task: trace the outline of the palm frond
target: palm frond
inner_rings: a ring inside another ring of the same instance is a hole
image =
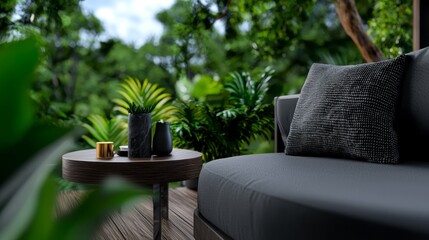
[[[92,147],[96,147],[96,142],[109,141],[113,141],[115,145],[115,149],[119,148],[120,145],[126,145],[128,138],[127,125],[123,118],[119,117],[115,117],[111,119],[107,119],[102,116],[98,115],[90,115],[87,119],[90,123],[84,123],[83,126],[88,132],[88,134],[81,137]]]
[[[127,109],[128,113],[133,114],[137,114],[150,113],[154,110],[155,106],[153,105],[149,105],[141,106],[143,105],[138,105],[133,102],[134,103],[130,103],[128,108]]]
[[[217,113],[216,116],[220,117],[225,120],[228,120],[236,118],[238,115],[246,111],[244,108],[232,108],[230,109],[226,109],[222,111]]]
[[[266,69],[257,81],[253,80],[249,73],[245,72],[241,73],[236,72],[231,74],[232,81],[226,84],[225,87],[226,91],[230,93],[231,95],[230,99],[232,104],[235,106],[240,106],[244,105],[252,109],[259,108],[263,101],[269,88],[269,82],[274,71],[270,69]]]
[[[121,96],[112,101],[117,105],[112,109],[116,112],[126,117],[133,103],[136,107],[131,108],[134,110],[141,110],[150,111],[152,118],[152,122],[155,123],[161,119],[172,122],[174,113],[176,111],[175,107],[171,105],[172,96],[162,88],[155,84],[150,83],[147,79],[142,82],[135,78],[127,77],[122,85],[121,83],[121,89],[117,91]]]
[[[107,132],[108,134],[108,124],[106,120],[102,117],[98,115],[90,115],[88,118],[92,125],[87,129],[91,130],[91,131],[96,138],[100,140],[107,139],[108,137]],[[85,124],[84,127],[86,126]]]

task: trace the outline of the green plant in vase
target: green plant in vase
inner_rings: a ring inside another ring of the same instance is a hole
[[[114,109],[117,112],[122,115],[128,114],[128,155],[130,158],[134,158],[151,157],[152,126],[152,122],[156,122],[162,118],[170,119],[176,108],[168,104],[171,100],[171,95],[165,92],[165,89],[159,87],[155,84],[151,84],[147,79],[142,82],[137,79],[129,77],[130,78],[125,79],[125,83],[121,84],[121,89],[117,92],[122,96],[113,100],[117,105]]]
[[[171,95],[157,85],[151,83],[147,80],[141,81],[135,78],[127,77],[118,91],[120,97],[113,100],[116,105],[113,109],[116,115],[109,119],[101,116],[90,116],[88,119],[89,123],[83,125],[88,132],[83,138],[90,146],[95,147],[96,141],[111,141],[115,142],[115,147],[119,147],[119,145],[130,145],[129,124],[130,120],[130,116],[149,114],[151,119],[151,124],[160,120],[161,118],[167,121],[171,121],[174,117],[175,107],[171,105]],[[131,149],[131,157],[143,157],[144,154],[134,156]],[[150,156],[147,152],[144,156]],[[131,122],[135,120],[134,116]],[[149,134],[151,135],[151,130]]]
[[[170,104],[172,98],[171,94],[167,93],[164,88],[162,88],[155,84],[150,83],[148,80],[141,81],[135,78],[127,77],[118,92],[121,96],[112,100],[116,105],[113,110],[121,116],[128,117],[130,106],[135,110],[139,107],[150,111],[153,122],[156,122],[162,119],[170,122],[173,118],[176,108]],[[135,106],[131,106],[132,103]]]
[[[144,106],[137,105],[134,103],[130,103],[127,109],[129,113],[128,122],[128,158],[134,158],[151,157],[151,147],[152,143],[151,134],[152,123],[151,114],[155,106],[148,104]]]
[[[150,113],[154,110],[155,106],[153,105],[145,106],[141,106],[134,104],[136,103],[131,103],[127,109],[128,113],[131,114],[139,114]]]

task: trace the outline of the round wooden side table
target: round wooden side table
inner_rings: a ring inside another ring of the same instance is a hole
[[[153,185],[153,233],[154,239],[161,239],[161,218],[168,219],[168,183],[171,182],[181,181],[198,177],[202,166],[202,154],[196,151],[181,149],[174,149],[170,155],[161,157],[153,156],[150,158],[132,159],[115,155],[114,158],[107,160],[96,159],[96,154],[95,149],[91,149],[67,153],[62,156],[62,175],[65,180],[81,183],[90,184],[98,184],[108,177],[114,175],[123,177],[130,181],[144,186]]]

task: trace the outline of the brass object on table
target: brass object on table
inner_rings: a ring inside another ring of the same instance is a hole
[[[99,159],[110,159],[114,157],[114,143],[112,142],[97,142],[96,145],[96,158]]]

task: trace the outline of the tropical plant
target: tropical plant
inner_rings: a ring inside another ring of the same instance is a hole
[[[206,102],[201,102],[194,100],[184,101],[180,101],[176,104],[178,110],[175,115],[177,119],[172,125],[174,138],[174,143],[176,147],[189,148],[202,152],[203,156],[203,160],[207,162],[219,158],[241,155],[243,145],[249,143],[260,136],[269,139],[273,130],[273,110],[271,105],[264,103],[269,87],[269,81],[274,72],[268,68],[257,80],[252,79],[248,73],[235,73],[231,74],[231,81],[224,85],[225,90],[229,93],[221,104],[213,104]]]
[[[236,135],[240,142],[249,144],[251,140],[256,138],[258,136],[262,136],[268,139],[272,133],[272,123],[273,111],[271,105],[267,104],[264,102],[269,86],[269,82],[274,72],[271,68],[267,68],[261,75],[258,81],[253,80],[249,74],[245,72],[241,74],[235,73],[232,74],[232,81],[226,84],[225,87],[226,91],[230,93],[229,101],[230,107],[223,111],[218,113],[217,115],[222,117],[225,121],[233,121],[235,126],[227,131],[229,138]]]
[[[111,141],[115,142],[115,149],[118,149],[120,145],[126,145],[128,139],[127,124],[124,118],[120,116],[113,117],[112,119],[106,119],[105,117],[98,115],[91,115],[87,118],[90,124],[84,122],[83,126],[88,132],[92,137],[85,135],[81,137],[92,147],[96,148],[96,142]]]
[[[163,118],[167,121],[170,121],[175,109],[170,103],[172,98],[170,94],[166,92],[164,88],[160,88],[157,84],[150,83],[147,79],[142,82],[135,78],[129,77],[125,79],[125,83],[121,84],[121,88],[118,92],[121,96],[121,98],[116,98],[112,101],[118,106],[115,106],[113,110],[126,117],[128,116],[128,112],[130,108],[132,103],[136,106],[147,110],[151,110],[152,123],[153,121],[155,123]]]
[[[139,106],[134,103],[131,103],[127,109],[130,114],[137,114],[150,113],[154,110],[155,106],[154,105],[144,106]]]
[[[177,119],[178,120],[172,123],[173,135],[173,143],[176,147],[188,149],[193,149],[199,151],[203,154],[203,161],[209,161],[214,159],[220,155],[218,149],[218,143],[223,144],[222,140],[217,133],[221,133],[216,131],[217,125],[210,125],[211,119],[215,114],[210,109],[207,103],[202,103],[195,101],[180,101],[176,103],[178,110],[175,114]]]
[[[171,99],[171,95],[165,92],[165,89],[159,87],[155,84],[151,84],[147,79],[141,82],[137,79],[129,77],[125,79],[125,83],[121,84],[121,88],[118,92],[122,98],[116,98],[112,101],[118,105],[113,108],[114,112],[119,114],[109,119],[99,115],[91,115],[86,119],[90,122],[82,125],[88,132],[88,134],[81,137],[92,147],[95,147],[97,141],[114,141],[116,150],[121,145],[126,145],[128,141],[128,126],[127,121],[129,113],[137,114],[138,113],[151,113],[152,122],[155,123],[162,119],[169,121],[173,119],[176,108],[170,104]]]
[[[231,74],[232,81],[226,84],[225,89],[230,93],[231,103],[234,107],[245,107],[253,110],[257,110],[262,107],[267,106],[263,104],[264,98],[269,88],[269,81],[271,78],[274,71],[268,67],[263,73],[258,81],[253,80],[247,71],[240,74],[236,72]]]

